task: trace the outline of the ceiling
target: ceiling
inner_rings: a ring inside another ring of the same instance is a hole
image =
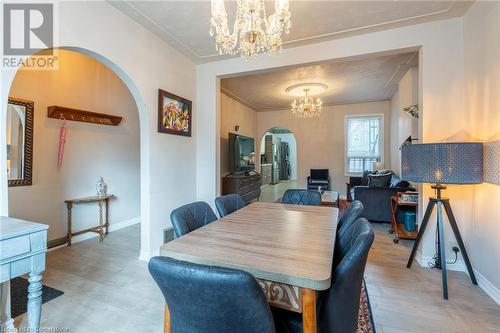
[[[283,35],[284,48],[303,45],[331,39],[342,38],[353,35],[430,21],[462,16],[468,9],[472,3],[471,1],[318,1],[298,1],[290,0],[292,27],[289,35]],[[229,56],[219,56],[215,50],[215,43],[213,38],[209,36],[210,1],[130,1],[109,1],[112,5],[154,33],[197,63],[209,62],[222,59]],[[236,1],[225,0],[230,24],[235,21]],[[274,9],[274,1],[266,1],[266,11],[269,15]]]
[[[309,82],[316,82],[328,85],[327,91],[313,97],[320,97],[324,105],[334,105],[389,100],[396,91],[400,80],[410,67],[418,65],[418,52],[410,53],[372,56],[357,60],[339,61],[334,61],[317,64],[296,66],[289,68],[261,73],[229,78],[221,80],[221,89],[225,94],[258,111],[280,110],[290,107],[292,99],[285,91],[287,87],[295,84]]]

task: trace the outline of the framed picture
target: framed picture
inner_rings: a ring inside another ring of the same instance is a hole
[[[192,103],[191,101],[170,93],[163,90],[159,89],[158,94],[158,132],[187,136],[191,137],[192,111]]]

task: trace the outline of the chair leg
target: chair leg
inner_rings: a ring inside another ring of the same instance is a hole
[[[170,316],[168,306],[169,305],[165,304],[164,315],[164,333],[170,333],[171,329],[170,328]]]

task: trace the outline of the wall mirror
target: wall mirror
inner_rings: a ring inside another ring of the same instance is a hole
[[[34,102],[9,97],[8,102],[6,125],[7,159],[7,173],[9,186],[23,186],[32,185],[32,161],[33,139],[33,122]]]

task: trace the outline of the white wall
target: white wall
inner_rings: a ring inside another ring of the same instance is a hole
[[[235,133],[235,126],[239,125],[239,131],[236,133],[254,138],[257,146],[257,112],[253,109],[239,102],[223,93],[221,93],[220,106],[221,111],[220,150],[221,151],[220,158],[220,178],[230,173],[229,168],[228,143],[228,136],[229,132]],[[259,161],[259,156],[256,156],[256,161]]]
[[[394,171],[395,173],[400,174],[401,162],[400,164],[401,156],[399,137],[399,114],[400,110],[399,97],[399,93],[397,90],[390,100],[391,112],[391,123],[390,127],[391,135],[391,156],[390,169]]]
[[[196,67],[190,60],[166,44],[159,38],[105,2],[59,2],[59,14],[56,18],[59,24],[59,45],[67,47],[75,47],[96,57],[114,70],[131,90],[139,111],[141,140],[141,258],[147,258],[157,252],[163,241],[162,229],[170,225],[169,215],[171,210],[180,205],[196,199],[196,136],[204,130],[198,131],[196,91]],[[193,137],[186,137],[157,133],[157,99],[158,87],[193,101]],[[0,125],[4,134],[5,127],[5,114],[8,94],[15,72],[2,70],[1,77],[1,109]],[[0,213],[8,215],[6,168],[1,167]],[[5,149],[0,149],[0,165],[6,166]],[[5,139],[2,134],[0,144],[4,148]],[[219,142],[216,134],[210,139]],[[211,125],[202,123],[204,128]],[[212,179],[217,178],[213,172]]]
[[[400,148],[402,143],[410,136],[413,138],[419,138],[418,127],[418,118],[413,117],[407,113],[403,111],[404,108],[419,103],[418,88],[418,66],[413,66],[405,73],[398,84],[398,89],[396,93],[391,99],[391,152],[394,152],[391,156],[391,168],[396,174],[400,175],[401,169],[401,153]]]
[[[110,202],[110,224],[140,218],[139,117],[135,102],[127,87],[109,68],[93,58],[71,51],[60,51],[59,56],[59,69],[55,71],[18,71],[10,90],[10,96],[34,102],[33,186],[9,187],[9,214],[13,217],[45,223],[50,226],[48,233],[49,240],[65,236],[67,231],[66,222],[66,207],[64,200],[96,194],[95,184],[99,176],[103,176],[108,185],[108,192],[114,194],[118,197]],[[62,170],[57,169],[58,150],[61,121],[47,117],[47,107],[54,105],[68,107],[95,112],[123,116],[120,126],[107,126],[68,121],[66,125],[67,133]],[[98,224],[97,204],[76,205],[73,214],[73,231],[83,230]]]
[[[352,104],[333,106],[325,106],[319,118],[301,119],[296,117],[288,110],[258,112],[258,133],[263,135],[269,129],[273,127],[282,127],[288,129],[293,133],[297,143],[297,186],[306,188],[306,178],[312,168],[329,168],[333,190],[345,195],[346,186],[345,163],[345,117],[349,115],[384,114],[384,159],[385,165],[390,165],[390,105],[389,101]]]
[[[464,17],[464,38],[465,90],[468,130],[472,136],[485,141],[500,140],[500,95],[498,89],[500,78],[500,2],[476,2]],[[471,219],[467,221],[465,237],[472,263],[475,269],[481,287],[500,304],[500,221],[498,207],[500,200],[500,185],[483,183],[474,187]]]

